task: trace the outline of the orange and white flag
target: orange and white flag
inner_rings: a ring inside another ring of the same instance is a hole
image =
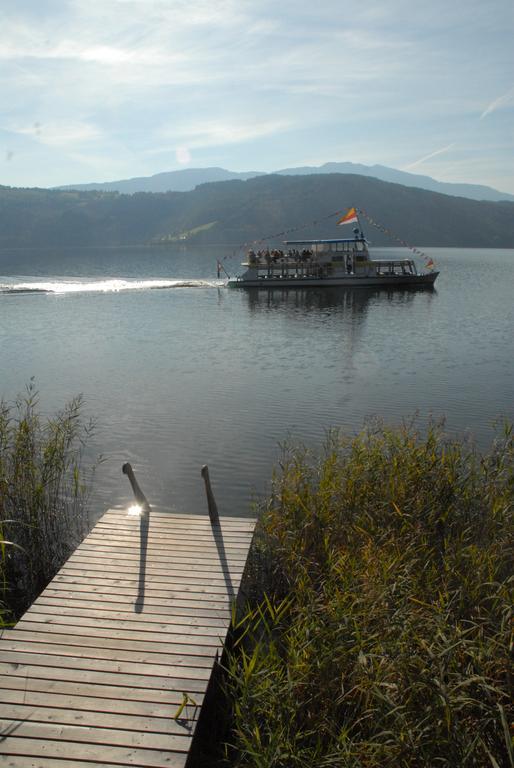
[[[348,211],[337,223],[337,225],[341,225],[355,222],[358,223],[358,218],[356,208],[352,206]]]

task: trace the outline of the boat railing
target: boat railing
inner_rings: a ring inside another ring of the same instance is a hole
[[[380,260],[373,260],[372,263],[376,270],[377,275],[399,274],[402,275],[417,275],[417,270],[414,261],[410,259],[382,259]]]

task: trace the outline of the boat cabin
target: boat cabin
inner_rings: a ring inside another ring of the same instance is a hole
[[[321,277],[333,274],[334,270],[352,273],[357,264],[366,264],[369,260],[366,241],[363,237],[349,239],[296,241],[285,241],[285,249],[261,250],[256,252],[252,250],[248,251],[247,261],[242,264],[255,272],[255,276],[271,278],[276,277]]]

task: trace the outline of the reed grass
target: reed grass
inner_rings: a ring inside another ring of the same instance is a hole
[[[25,396],[18,398],[14,405],[0,401],[0,572],[2,600],[0,623],[6,624],[20,615],[31,603],[48,582],[86,533],[88,526],[87,504],[94,466],[86,472],[82,463],[83,451],[93,429],[93,424],[81,418],[82,397],[73,398],[56,416],[46,419],[40,415],[38,396],[32,383],[27,388]]]
[[[257,546],[261,563],[256,591],[243,616],[234,622],[235,643],[227,658],[227,691],[232,707],[232,729],[226,750],[230,766],[260,768],[324,767],[373,768],[484,766],[514,766],[514,754],[509,728],[513,718],[512,678],[513,496],[514,482],[512,429],[506,425],[486,455],[479,455],[472,444],[446,439],[441,425],[433,425],[421,436],[412,423],[396,430],[374,423],[352,440],[332,432],[319,458],[302,449],[286,449],[269,499],[264,507]]]

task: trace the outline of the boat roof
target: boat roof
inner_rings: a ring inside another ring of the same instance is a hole
[[[324,239],[289,240],[283,241],[288,245],[313,244],[330,244],[339,243],[362,242],[367,242],[365,238],[358,236],[360,237],[346,238]]]

